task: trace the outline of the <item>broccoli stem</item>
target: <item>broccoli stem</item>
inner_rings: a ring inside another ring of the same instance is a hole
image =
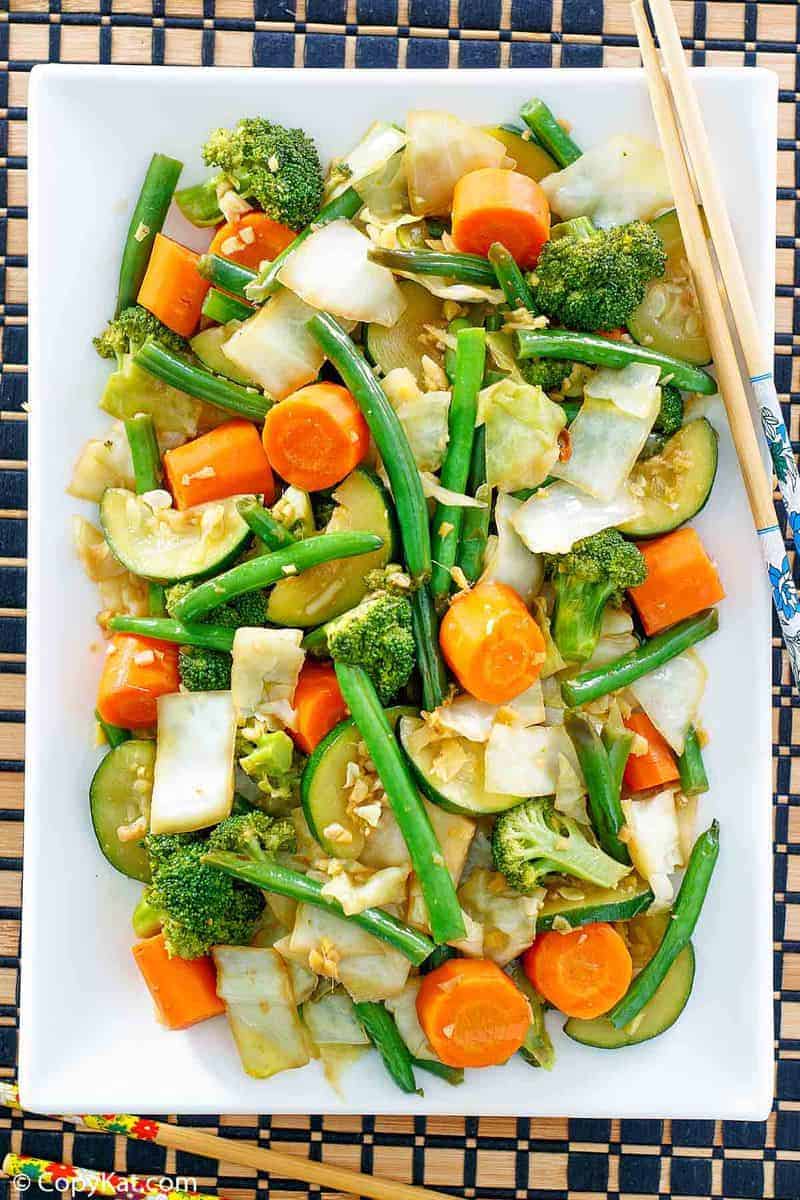
[[[627,686],[644,675],[656,669],[717,630],[719,623],[717,609],[706,609],[645,641],[638,647],[613,662],[578,675],[561,683],[562,698],[569,707],[576,707]]]
[[[135,490],[138,495],[160,488],[162,480],[161,458],[153,418],[148,414],[140,413],[125,421],[125,427],[131,453],[134,471]],[[148,608],[151,616],[163,616],[165,611],[164,589],[162,585],[151,581],[148,585]]]
[[[201,183],[175,191],[174,199],[181,212],[189,222],[197,227],[208,227],[216,225],[224,218],[219,206],[217,187],[217,177],[211,177]]]
[[[634,343],[610,340],[599,335],[562,329],[532,330],[517,330],[514,335],[517,357],[523,359],[540,357],[566,359],[590,365],[620,369],[636,361],[659,366],[662,380],[672,382],[681,390],[710,395],[717,393],[717,385],[712,376],[702,369],[691,365],[671,356]]]
[[[134,356],[134,362],[155,377],[192,396],[254,421],[262,421],[272,405],[271,401],[259,391],[242,386],[186,361],[154,341],[147,341]]]
[[[254,309],[249,305],[227,294],[212,287],[207,294],[201,310],[203,315],[216,323],[224,325],[233,320],[244,321],[254,314]]]
[[[105,721],[101,716],[98,710],[95,710],[95,718],[102,730],[110,749],[115,749],[124,742],[130,739],[132,735],[129,730],[113,725]]]
[[[502,243],[496,242],[489,249],[488,256],[496,277],[497,285],[502,288],[507,302],[513,310],[524,308],[534,314],[538,311],[527,283],[519,267],[511,254]]]
[[[494,270],[490,262],[481,256],[467,253],[453,253],[425,250],[398,250],[375,247],[369,251],[369,258],[380,265],[395,271],[401,271],[413,274],[439,276],[469,284],[496,287],[497,282]]]
[[[693,725],[689,730],[686,737],[683,754],[678,758],[678,766],[682,792],[688,796],[696,795],[707,792],[710,786],[704,763],[697,731]]]
[[[237,297],[245,297],[245,288],[257,278],[257,272],[234,261],[215,254],[203,254],[197,263],[200,274],[218,288]]]
[[[248,498],[237,502],[237,510],[250,529],[265,545],[269,551],[274,551],[288,547],[295,544],[297,540],[284,525],[277,521],[267,509],[255,498]]]
[[[279,550],[242,562],[220,575],[205,581],[193,588],[174,607],[175,615],[182,621],[190,621],[203,616],[220,605],[240,595],[270,586],[282,579],[299,573],[319,564],[372,552],[383,546],[383,539],[372,533],[361,531],[348,531],[325,534],[296,542]]]
[[[109,628],[115,632],[127,632],[180,645],[186,645],[231,652],[233,647],[234,629],[210,624],[189,625],[168,617],[143,617],[119,615],[111,618]]]
[[[618,862],[630,866],[630,857],[626,846],[619,836],[625,822],[620,800],[619,787],[615,787],[616,777],[610,766],[608,754],[599,736],[585,718],[575,713],[567,713],[564,722],[566,730],[573,744],[588,788],[590,813],[594,830],[601,848]]]
[[[125,242],[121,261],[115,312],[115,318],[125,309],[135,304],[147,267],[155,237],[162,229],[183,164],[179,161],[162,154],[154,154],[151,159],[132,215]]]
[[[394,1019],[382,1003],[371,1002],[355,1002],[354,1006],[357,1016],[370,1040],[378,1052],[389,1074],[402,1091],[411,1094],[419,1094],[414,1076],[412,1057],[396,1026]]]
[[[323,884],[266,856],[261,856],[255,861],[228,851],[212,851],[203,856],[203,862],[216,867],[263,890],[284,896],[300,903],[310,904],[344,920],[353,923],[400,952],[414,965],[419,965],[435,949],[431,939],[379,908],[370,908],[356,914],[346,915],[339,902],[322,894]]]
[[[426,905],[433,938],[438,943],[456,940],[465,936],[463,919],[453,883],[439,844],[408,767],[369,677],[363,669],[337,662],[335,668],[342,695],[361,734],[382,783],[407,847]]]
[[[485,331],[481,328],[462,329],[457,335],[456,365],[448,420],[449,438],[440,473],[441,486],[462,494],[467,487],[477,412],[478,394],[482,386],[486,352]],[[435,603],[443,603],[450,592],[452,583],[451,568],[455,565],[462,526],[464,508],[438,502],[433,515],[431,546],[432,566],[431,589]]]
[[[608,1014],[614,1028],[621,1029],[633,1021],[652,998],[678,955],[689,942],[700,915],[719,853],[719,825],[715,819],[709,828],[699,836],[694,846],[663,938],[655,954],[633,981],[626,994]]]
[[[520,111],[520,115],[537,140],[550,154],[561,168],[565,168],[582,156],[582,151],[559,122],[544,101],[538,98],[533,98],[524,105]]]
[[[594,236],[598,231],[589,217],[582,216],[552,225],[550,232],[550,241],[556,241],[564,237],[588,238]]]
[[[150,903],[147,890],[140,897],[132,915],[132,925],[137,938],[148,938],[154,936],[160,931],[163,921],[163,914]]]
[[[464,511],[461,524],[461,534],[458,552],[458,564],[470,584],[474,584],[482,573],[491,517],[491,492],[486,482],[485,425],[475,429],[467,487],[468,494],[485,501],[485,508],[470,508]]]

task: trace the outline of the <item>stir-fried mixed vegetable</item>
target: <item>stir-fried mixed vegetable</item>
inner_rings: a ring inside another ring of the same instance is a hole
[[[716,631],[723,589],[714,563],[690,522],[707,501],[717,473],[717,434],[690,398],[714,393],[708,349],[659,149],[628,134],[583,151],[540,99],[524,105],[519,126],[478,129],[443,111],[410,111],[403,126],[378,121],[325,172],[311,136],[255,116],[211,133],[202,154],[214,175],[175,192],[182,164],[156,154],[146,174],[124,248],[114,315],[94,345],[113,365],[99,405],[115,422],[82,450],[69,491],[98,507],[98,524],[74,517],[75,548],[100,593],[106,648],[95,713],[105,753],[90,785],[91,815],[100,850],[116,869],[145,885],[133,914],[134,956],[165,1026],[176,1030],[226,1013],[245,1071],[262,1078],[321,1057],[331,1078],[372,1045],[398,1088],[414,1094],[422,1071],[458,1085],[466,1069],[501,1065],[518,1052],[530,1066],[552,1068],[556,1055],[544,1012],[563,1013],[565,1034],[588,1047],[620,1048],[660,1035],[677,1020],[690,995],[696,962],[691,942],[719,850],[717,821],[698,834],[698,799],[709,790],[700,710],[707,672],[694,646]],[[173,201],[193,225],[209,228],[208,253],[200,256],[163,233]]]

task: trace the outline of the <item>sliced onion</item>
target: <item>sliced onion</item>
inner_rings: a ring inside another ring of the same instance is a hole
[[[466,173],[480,168],[510,165],[506,157],[506,148],[500,141],[476,127],[447,112],[431,110],[419,110],[408,113],[406,122],[407,142],[406,153],[410,204],[413,212],[419,215],[446,215],[450,212],[455,184]]]
[[[629,685],[631,691],[651,721],[678,756],[683,753],[686,736],[690,727],[695,721],[704,692],[707,678],[707,670],[701,658],[693,649],[689,649]]]
[[[566,483],[558,482],[539,490],[517,510],[512,519],[513,526],[525,544],[535,553],[566,553],[579,540],[604,529],[618,526],[640,514],[642,505],[624,487],[610,501],[602,502]]]

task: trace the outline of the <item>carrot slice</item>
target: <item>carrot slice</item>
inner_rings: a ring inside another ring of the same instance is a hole
[[[484,1067],[502,1064],[521,1047],[530,1024],[531,1013],[528,1001],[505,973],[490,960],[453,958],[423,977],[416,1004],[419,1021],[433,1049],[442,1062],[451,1067]]]
[[[257,429],[251,422],[242,418],[235,418],[224,423],[202,436],[166,452],[163,460],[168,483],[178,509],[182,510],[201,503],[244,494],[263,494],[267,504],[272,504],[276,493],[272,472]]]
[[[310,754],[331,729],[344,720],[347,714],[347,708],[338,683],[332,663],[307,660],[301,670],[294,696],[295,728],[291,732],[296,743],[305,753]]]
[[[507,585],[499,582],[484,582],[459,595],[453,600],[440,625],[440,644],[445,660],[463,687],[477,699],[496,704],[506,703],[527,689],[538,677],[545,658],[545,642],[539,627],[516,591]]]
[[[639,547],[648,568],[645,582],[629,591],[647,634],[652,635],[717,603],[724,598],[725,593],[716,568],[709,557],[696,531],[688,526],[655,539],[640,543]]]
[[[216,972],[212,959],[207,956],[189,960],[169,956],[165,946],[163,933],[134,944],[132,950],[134,958],[155,1003],[160,1020],[169,1030],[180,1030],[224,1013],[225,1008],[216,991]]]
[[[550,211],[544,191],[537,182],[526,175],[500,168],[483,168],[461,176],[454,189],[452,216],[452,236],[459,250],[485,256],[493,242],[501,242],[522,268],[534,266],[544,245],[550,238]]]
[[[630,791],[635,792],[662,786],[667,783],[677,781],[680,776],[676,761],[668,744],[644,712],[640,711],[631,714],[623,723],[631,731],[644,737],[649,745],[645,755],[630,755],[627,760],[623,778],[625,784]]]
[[[238,219],[221,225],[216,232],[207,252],[229,259],[257,271],[262,261],[271,261],[295,239],[296,233],[288,227],[271,219],[264,212],[251,212]]]
[[[147,269],[136,300],[173,331],[187,338],[195,332],[200,318],[202,305],[210,284],[197,270],[198,254],[159,233],[155,239]]]
[[[144,728],[155,724],[157,717],[156,699],[161,695],[178,691],[180,682],[178,670],[178,647],[165,642],[120,632],[111,638],[104,663],[98,690],[97,709],[104,722],[127,729]]]
[[[610,924],[594,922],[568,933],[550,931],[539,935],[522,958],[523,968],[536,990],[557,1009],[569,1016],[585,1019],[591,1019],[608,1012],[627,990],[632,976],[632,959],[624,940]]]
[[[369,430],[365,419],[350,392],[339,384],[319,382],[301,389],[274,406],[266,415],[263,432],[263,441],[267,456],[274,470],[289,483],[306,491],[314,491],[330,487],[341,481],[366,456],[369,446]]]

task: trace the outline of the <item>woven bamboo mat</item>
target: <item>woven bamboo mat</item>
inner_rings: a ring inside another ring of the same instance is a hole
[[[0,886],[0,1077],[15,1074],[23,800],[26,518],[26,101],[28,72],[35,62],[147,63],[179,65],[361,67],[625,66],[639,63],[624,0],[267,0],[8,0],[0,0]],[[183,1118],[190,1123],[367,1171],[493,1200],[577,1200],[687,1197],[800,1199],[800,795],[800,729],[796,729],[787,664],[773,639],[773,743],[775,770],[775,924],[776,1104],[767,1123],[424,1118]],[[797,452],[800,447],[800,217],[799,65],[800,6],[794,3],[675,0],[674,6],[694,64],[757,65],[776,71],[780,81],[776,378]],[[134,1142],[74,1132],[56,1122],[23,1118],[0,1109],[0,1147],[98,1168],[195,1176],[204,1191],[218,1188],[236,1200],[252,1200],[256,1190],[276,1198],[318,1197],[318,1190],[261,1177]]]

